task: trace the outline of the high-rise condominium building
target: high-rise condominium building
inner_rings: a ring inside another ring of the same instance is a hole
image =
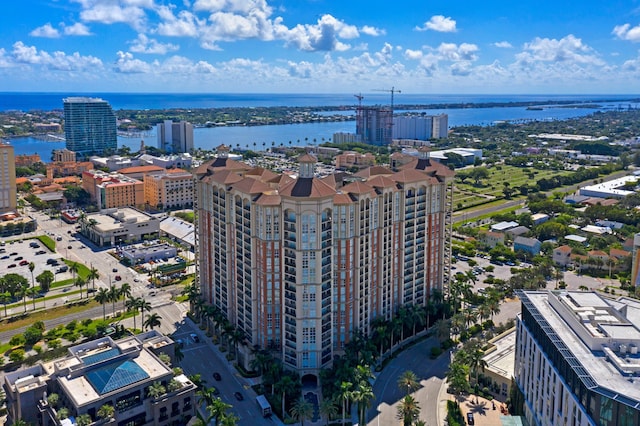
[[[444,114],[439,115],[401,116],[393,118],[393,139],[427,140],[431,139],[446,138],[448,135],[448,115]]]
[[[191,123],[185,121],[175,122],[175,123],[170,120],[165,120],[164,122],[157,125],[157,132],[158,148],[170,153],[188,153],[192,152],[194,148],[193,135],[193,127]]]
[[[117,131],[116,116],[108,102],[99,98],[77,97],[64,98],[65,137],[66,141],[66,148],[82,155],[97,154],[102,154],[108,151],[115,151],[117,147]]]
[[[330,366],[334,356],[341,354],[352,333],[357,330],[369,336],[371,322],[377,318],[390,319],[402,305],[425,305],[434,289],[442,289],[447,259],[447,239],[450,217],[453,173],[446,167],[427,158],[415,158],[397,170],[375,165],[361,171],[345,186],[333,174],[323,178],[314,177],[316,158],[307,154],[299,158],[299,174],[294,177],[251,166],[228,158],[228,147],[220,147],[218,158],[202,165],[197,171],[196,207],[198,230],[197,251],[201,292],[206,302],[222,310],[237,329],[244,333],[249,347],[257,346],[278,351],[286,367],[296,370],[303,375],[317,375],[320,369]]]
[[[390,145],[392,140],[393,114],[392,108],[375,106],[370,107],[366,106],[359,106],[356,110],[356,134],[361,142],[376,145]]]
[[[15,212],[17,207],[17,199],[16,176],[14,154],[14,147],[8,144],[2,143],[0,140],[0,213]]]
[[[637,351],[640,344],[640,304],[638,300],[622,297],[615,300],[602,297],[594,292],[568,291],[526,291],[520,293],[523,313],[518,317],[515,362],[515,380],[524,397],[524,414],[529,425],[577,425],[628,426],[640,424],[640,356]]]

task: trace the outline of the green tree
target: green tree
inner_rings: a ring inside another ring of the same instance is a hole
[[[334,420],[338,413],[338,409],[335,404],[335,400],[328,398],[323,398],[321,403],[319,409],[320,414],[326,419],[326,425],[328,425],[330,421]]]
[[[44,293],[48,292],[50,289],[50,287],[53,282],[55,277],[52,271],[48,270],[46,270],[41,273],[35,278],[38,283],[39,283],[41,291]]]
[[[82,288],[88,283],[81,277],[79,276],[75,278],[74,285],[80,288],[80,297],[82,300]],[[87,295],[88,297],[88,294]]]
[[[121,298],[123,299],[123,310],[126,309],[126,303],[127,299],[131,297],[131,291],[132,291],[131,287],[129,283],[123,283],[120,287],[118,291],[118,299]]]
[[[91,416],[88,414],[81,414],[76,417],[76,422],[77,426],[89,426],[92,422]]]
[[[410,395],[406,395],[402,400],[398,407],[398,419],[403,421],[403,426],[410,426],[419,418],[420,408],[417,400]]]
[[[419,386],[419,382],[417,376],[413,371],[409,370],[405,370],[401,375],[397,381],[398,387],[401,391],[406,392],[406,396],[417,390]]]
[[[103,320],[107,319],[106,318],[106,314],[105,305],[110,301],[110,297],[109,290],[100,287],[94,297],[95,300],[102,305],[103,313]]]
[[[207,405],[207,409],[211,416],[215,421],[216,426],[223,417],[227,415],[227,411],[233,406],[224,402],[219,398],[217,397],[213,399],[211,404]]]
[[[31,279],[32,283],[31,282],[32,288],[34,291],[35,289],[35,284],[33,272],[35,268],[35,263],[33,262],[29,262],[28,267],[29,270],[31,275]],[[33,310],[35,310],[35,295],[32,293]]]
[[[467,379],[469,371],[469,367],[460,362],[454,362],[449,366],[449,370],[447,372],[446,377],[450,387],[456,394],[460,394],[464,392],[469,392],[470,388],[469,384]]]
[[[112,418],[115,413],[115,411],[114,407],[108,404],[105,404],[100,407],[97,412],[97,417],[101,418],[102,419],[108,419]]]
[[[159,314],[155,313],[151,314],[147,315],[147,317],[143,324],[143,328],[145,329],[149,329],[149,328],[153,330],[156,327],[160,327],[162,318]]]
[[[313,406],[301,396],[294,404],[291,409],[291,415],[294,420],[300,422],[302,426],[304,426],[304,421],[312,418],[313,414]]]
[[[159,382],[154,382],[148,387],[147,392],[148,396],[154,399],[155,399],[165,394],[166,394],[166,388]]]
[[[92,287],[95,291],[95,280],[99,278],[100,276],[98,270],[94,267],[92,265],[87,276],[87,280],[91,280],[92,284]]]
[[[289,374],[285,374],[275,385],[278,390],[282,396],[282,414],[286,413],[285,406],[286,399],[287,395],[293,393],[296,389],[296,384],[292,378]]]

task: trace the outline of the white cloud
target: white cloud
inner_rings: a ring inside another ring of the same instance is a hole
[[[118,51],[117,54],[118,58],[116,62],[113,67],[116,72],[129,74],[130,73],[149,73],[152,69],[151,65],[148,63],[138,59],[135,59],[130,52],[126,52]]]
[[[360,30],[361,33],[372,36],[376,36],[385,35],[386,31],[383,29],[376,28],[371,26],[365,25]]]
[[[56,38],[60,37],[60,32],[49,23],[48,23],[31,31],[28,35],[35,37],[52,38]]]
[[[612,30],[612,34],[613,34],[620,39],[635,42],[640,42],[640,25],[633,27],[631,27],[629,23],[617,26]]]
[[[64,35],[79,36],[87,36],[92,35],[88,27],[85,25],[81,23],[76,23],[72,25],[64,27]]]
[[[139,34],[137,39],[131,42],[130,51],[138,53],[157,54],[163,55],[171,51],[175,51],[179,49],[179,46],[173,44],[167,43],[163,44],[154,39],[149,38],[144,34]]]
[[[77,51],[70,55],[60,51],[56,51],[51,54],[45,51],[38,51],[35,46],[27,46],[23,43],[19,41],[13,44],[12,55],[16,62],[32,65],[41,65],[49,69],[55,70],[70,71],[91,70],[97,68],[102,68],[103,65],[101,59],[91,56],[81,56]]]
[[[180,11],[176,17],[168,6],[160,6],[157,10],[159,16],[162,22],[158,24],[156,31],[159,35],[182,37],[196,37],[198,34],[198,28],[205,23],[201,21],[193,14],[187,10]]]
[[[4,48],[0,48],[0,68],[7,68],[11,67],[15,65],[11,58],[7,55],[6,51]]]
[[[417,60],[423,57],[423,53],[421,50],[418,50],[406,49],[404,55],[406,59],[413,60]]]
[[[508,49],[513,47],[512,44],[507,41],[501,41],[499,42],[493,43],[493,46],[500,48],[503,48]]]
[[[581,39],[580,40],[571,34],[558,40],[554,39],[536,37],[531,42],[524,44],[524,51],[516,55],[517,62],[525,67],[534,62],[572,63],[598,65],[602,65],[605,63],[594,53],[593,49],[583,43]]]
[[[326,14],[321,17],[315,25],[299,25],[287,31],[282,35],[288,45],[292,45],[304,51],[331,51],[335,50],[340,51],[348,50],[350,46],[340,41],[339,38],[348,39],[352,39],[358,37],[359,33],[356,27],[345,23],[333,17],[332,15]]]
[[[153,0],[120,0],[122,1],[115,0],[104,2],[97,0],[75,0],[80,2],[83,8],[80,14],[81,19],[86,22],[96,22],[106,24],[124,23],[139,31],[143,31],[146,23],[146,16],[144,8],[153,6]]]
[[[424,31],[431,30],[439,32],[456,32],[456,21],[449,17],[445,17],[442,15],[435,15],[430,18],[430,20],[425,22],[422,27],[415,27],[415,30],[420,31]]]
[[[242,14],[249,14],[258,12],[267,16],[272,15],[272,8],[267,4],[266,0],[196,0],[193,6],[194,11],[205,11],[213,13],[223,11]]]

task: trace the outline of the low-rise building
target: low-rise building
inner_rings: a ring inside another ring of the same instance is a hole
[[[487,386],[498,401],[505,402],[509,396],[514,373],[516,334],[515,328],[514,327],[488,341],[488,347],[482,359],[487,364],[482,372],[483,376],[491,380],[491,385]]]
[[[572,250],[570,246],[566,245],[562,245],[554,249],[552,255],[552,259],[555,264],[562,266],[566,266],[571,263],[571,258],[570,258]]]
[[[168,259],[177,256],[177,248],[171,245],[164,243],[159,244],[143,245],[123,247],[119,252],[123,257],[129,261],[131,265],[135,265],[139,263],[146,263],[150,261],[155,261],[161,259]]]
[[[375,163],[375,156],[370,153],[366,153],[362,154],[357,152],[351,151],[347,151],[341,154],[340,154],[335,157],[335,164],[336,168],[362,167],[362,168],[374,165]]]
[[[538,255],[540,253],[541,245],[542,243],[538,239],[519,236],[514,239],[513,247],[514,251],[522,251],[534,256]]]
[[[67,356],[5,374],[3,386],[6,394],[9,425],[19,419],[42,426],[60,425],[59,414],[63,406],[68,412],[70,419],[88,415],[92,422],[113,425],[148,425],[167,426],[173,424],[184,424],[195,415],[196,400],[195,396],[196,386],[183,374],[175,375],[170,367],[159,358],[159,353],[166,353],[170,358],[174,351],[174,341],[156,332],[152,331],[135,336],[129,336],[116,341],[107,336],[69,348]],[[98,418],[98,411],[105,405],[113,406],[114,412],[111,418],[103,419]],[[60,398],[54,403],[49,397],[55,393]],[[154,386],[154,392],[149,391]]]
[[[18,167],[28,167],[34,164],[35,163],[40,163],[41,161],[39,154],[34,154],[30,155],[22,154],[23,155],[19,155],[15,156],[15,166]]]
[[[64,149],[55,150],[52,152],[53,156],[52,161],[55,162],[76,162],[76,153],[73,151],[63,148]]]
[[[481,243],[491,248],[495,248],[499,243],[504,245],[505,237],[504,233],[491,231],[481,231],[478,236]]]
[[[88,214],[80,221],[81,229],[81,233],[99,246],[113,246],[141,241],[145,239],[149,239],[158,237],[160,220],[154,216],[132,208],[123,208],[121,209],[109,209],[101,211],[100,213]]]
[[[162,220],[160,224],[161,236],[167,237],[180,244],[187,247],[191,250],[195,250],[195,228],[194,224],[185,221],[179,218],[171,216]]]

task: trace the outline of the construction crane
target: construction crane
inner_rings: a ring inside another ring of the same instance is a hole
[[[395,87],[391,86],[393,87],[390,89],[371,89],[374,91],[378,91],[391,93],[391,104],[390,106],[392,114],[393,114],[394,104],[394,94],[397,93],[401,93],[401,90],[396,90]]]
[[[354,94],[354,95],[358,100],[358,107],[361,108],[362,104],[362,99],[365,97],[360,93],[358,94]]]

